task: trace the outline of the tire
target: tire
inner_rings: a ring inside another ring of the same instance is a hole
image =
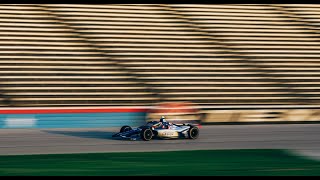
[[[122,126],[120,130],[120,133],[132,130],[133,129],[129,126]]]
[[[140,135],[141,139],[143,139],[145,141],[149,141],[153,138],[153,134],[152,130],[148,128],[149,129],[142,129],[142,132],[141,130]]]
[[[199,135],[199,131],[198,127],[194,126],[191,126],[189,130],[188,131],[188,135],[189,139],[197,139]]]

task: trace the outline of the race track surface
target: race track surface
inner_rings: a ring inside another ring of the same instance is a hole
[[[195,140],[185,139],[167,140],[135,141],[116,139],[110,137],[116,132],[118,132],[119,128],[71,129],[0,129],[0,155],[29,154],[49,154],[72,153],[107,152],[147,151],[193,150],[208,149],[288,149],[320,157],[320,124],[281,124],[271,125],[219,125],[201,126],[199,138]]]

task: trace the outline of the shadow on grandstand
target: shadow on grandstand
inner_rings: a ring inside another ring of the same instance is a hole
[[[70,131],[52,130],[44,130],[44,132],[51,133],[51,134],[55,134],[71,136],[79,137],[83,138],[87,138],[104,139],[112,139],[117,140],[112,137],[112,135],[116,133],[115,132],[101,131],[87,131],[89,130],[83,131]]]

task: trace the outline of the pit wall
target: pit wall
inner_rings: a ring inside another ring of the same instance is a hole
[[[148,107],[129,107],[131,108],[119,107],[113,108],[108,107],[106,108],[62,108],[58,109],[50,108],[40,108],[36,109],[26,108],[14,108],[0,109],[0,129],[7,128],[92,128],[115,127],[120,127],[124,125],[134,126],[138,126],[144,123],[148,120]],[[320,121],[320,109],[278,109],[256,110],[202,110],[199,114],[201,124],[219,123],[256,122],[276,122],[315,121]],[[180,118],[175,116],[168,116],[166,120],[175,122],[173,118]]]

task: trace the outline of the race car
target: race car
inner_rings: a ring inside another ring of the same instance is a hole
[[[132,127],[126,125],[121,127],[120,132],[119,132],[111,136],[114,137],[120,137],[125,139],[136,140],[140,138],[141,139],[145,141],[149,141],[154,138],[165,139],[187,138],[190,139],[197,139],[199,135],[199,129],[197,126],[190,124],[176,124],[167,122],[164,118],[161,118],[160,121],[150,121],[143,125],[136,128],[132,128]]]

